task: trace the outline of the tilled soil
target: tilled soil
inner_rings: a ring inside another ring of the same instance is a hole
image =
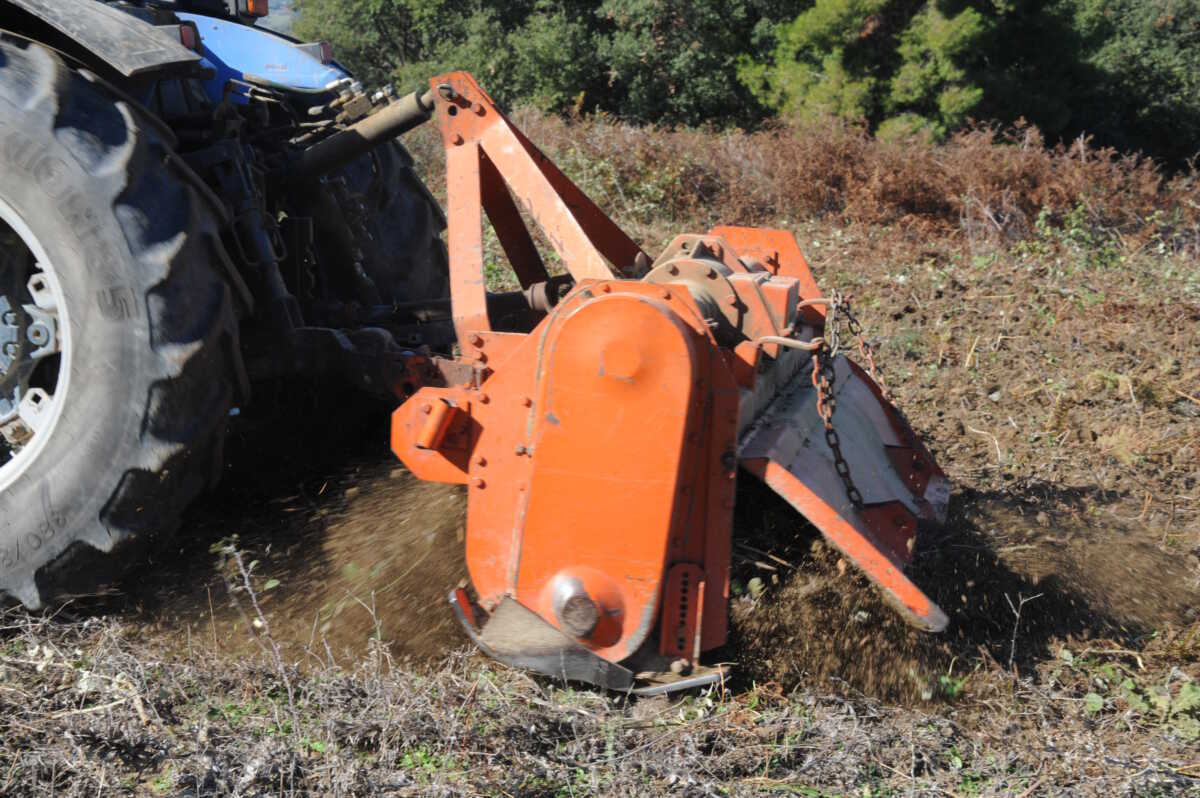
[[[88,610],[121,611],[146,634],[182,647],[200,640],[234,657],[263,652],[267,630],[286,662],[321,668],[336,662],[357,662],[382,640],[396,659],[417,666],[439,665],[448,651],[467,642],[449,610],[447,594],[466,579],[463,549],[466,498],[460,487],[417,481],[386,449],[388,408],[368,401],[343,404],[341,397],[317,394],[304,397],[297,407],[269,407],[235,421],[230,469],[219,492],[193,510],[173,551],[160,552],[156,566],[137,570]],[[336,415],[338,426],[324,428],[313,420]]]

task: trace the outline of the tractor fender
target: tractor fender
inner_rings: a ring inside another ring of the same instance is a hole
[[[276,32],[226,19],[185,12],[175,12],[180,20],[194,23],[200,35],[201,48],[206,65],[215,70],[215,75],[204,82],[206,90],[215,103],[222,99],[225,85],[230,80],[248,82],[271,89],[311,95],[324,95],[335,82],[353,78],[349,73],[334,61],[323,61],[314,50],[315,45],[299,42]],[[240,93],[233,96],[234,102],[246,102]]]
[[[185,47],[168,33],[113,6],[94,0],[0,0],[0,17],[6,20],[13,14],[6,9],[16,9],[53,28],[78,46],[84,49],[125,77],[132,77],[160,69],[198,64],[202,57]]]

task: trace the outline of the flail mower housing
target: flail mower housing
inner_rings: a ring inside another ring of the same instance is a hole
[[[447,155],[450,303],[461,356],[440,364],[443,385],[426,384],[394,412],[391,448],[419,478],[468,485],[466,556],[473,593],[458,588],[450,598],[465,630],[481,650],[501,661],[557,677],[647,694],[715,682],[725,671],[701,665],[702,655],[726,642],[732,520],[739,469],[766,482],[863,571],[907,621],[927,631],[942,630],[948,618],[902,571],[911,558],[918,520],[943,520],[950,488],[945,476],[874,378],[839,352],[836,338],[847,310],[839,296],[821,293],[792,234],[782,230],[719,226],[703,235],[681,235],[652,260],[514,127],[468,74],[436,76],[423,100],[440,124]],[[521,285],[544,317],[528,332],[499,332],[490,321],[483,260],[482,213],[486,213]],[[522,215],[538,226],[570,276],[550,277]]]

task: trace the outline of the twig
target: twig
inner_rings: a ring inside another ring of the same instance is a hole
[[[963,363],[963,370],[965,371],[969,369],[972,356],[974,355],[980,337],[978,334],[974,340]]]
[[[1014,625],[1010,645],[1010,654],[1008,662],[1008,666],[1011,670],[1015,657],[1015,648],[1022,611],[1025,604],[1043,596],[1042,592],[1028,598],[1024,598],[1018,592],[1018,605],[1014,606],[1007,593],[1004,593],[1006,600],[1015,616]]]
[[[977,429],[969,425],[965,426],[970,432],[991,438],[995,446],[996,452],[997,452],[998,464],[1002,466],[1003,464],[1002,452],[996,436],[989,432]]]
[[[254,610],[263,630],[263,636],[267,641],[274,658],[274,662],[279,676],[284,685],[287,694],[289,711],[291,716],[293,734],[298,734],[299,726],[295,708],[293,687],[287,674],[279,647],[271,633],[269,621],[261,609],[255,592],[251,584],[248,571],[245,566],[241,553],[234,545],[225,546],[226,552],[232,556],[237,566],[245,590],[249,597]],[[276,717],[277,724],[282,726]]]
[[[794,569],[796,566],[784,559],[775,555],[741,542],[737,546],[758,555],[768,558],[785,567]]]
[[[129,701],[131,697],[127,697],[105,704],[92,706],[80,709],[67,710],[63,710],[50,714],[51,719],[59,719],[71,716],[86,714],[112,708],[123,704]]]
[[[1178,390],[1172,387],[1171,389],[1173,393],[1194,403],[1200,406],[1200,399],[1188,394]]]
[[[218,650],[218,642],[215,624],[215,618],[211,594],[211,586],[206,583],[206,589],[210,614],[210,625],[213,642],[213,649],[214,655]]]
[[[1131,657],[1135,660],[1140,670],[1146,670],[1143,661],[1139,653],[1130,650],[1118,648],[1112,649],[1087,648],[1080,652],[1081,656],[1089,654],[1098,654],[1119,655]]]

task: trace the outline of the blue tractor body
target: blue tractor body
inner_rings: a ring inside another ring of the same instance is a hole
[[[199,46],[205,64],[215,70],[215,76],[204,81],[205,91],[214,102],[220,101],[228,83],[247,83],[279,90],[287,90],[312,95],[326,92],[337,82],[351,79],[351,75],[338,64],[322,56],[323,45],[299,43],[262,28],[245,24],[238,20],[219,18],[192,13],[176,13],[180,20],[194,23],[199,34]],[[234,101],[246,103],[243,92],[233,91]]]

